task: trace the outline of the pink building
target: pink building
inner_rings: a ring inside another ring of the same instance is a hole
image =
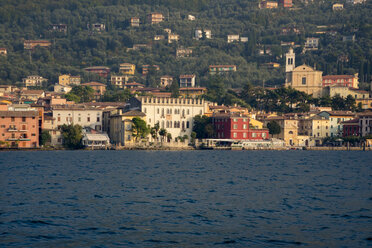
[[[344,137],[351,136],[358,136],[360,135],[359,130],[360,132],[359,123],[359,119],[357,118],[355,119],[354,119],[342,122],[343,132],[342,136]]]
[[[0,112],[0,147],[25,148],[34,148],[39,147],[39,115],[38,111],[33,110],[29,111],[12,111],[4,110]]]

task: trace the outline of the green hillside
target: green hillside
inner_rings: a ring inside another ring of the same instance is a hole
[[[294,42],[298,46],[295,50],[297,54],[296,65],[306,63],[328,74],[342,74],[359,73],[361,82],[369,82],[372,69],[372,2],[361,5],[348,5],[341,11],[332,11],[333,1],[316,1],[307,5],[298,0],[292,9],[258,9],[258,1],[244,0],[201,1],[161,0],[87,0],[75,1],[37,0],[33,1],[19,0],[2,0],[0,4],[0,46],[7,49],[9,55],[0,57],[0,84],[16,84],[29,75],[39,75],[49,79],[50,84],[57,82],[60,74],[82,75],[83,81],[96,80],[103,82],[108,80],[85,74],[83,68],[90,66],[109,66],[114,74],[118,72],[119,63],[132,63],[136,65],[137,72],[135,81],[153,86],[160,75],[168,74],[177,77],[181,74],[197,74],[197,85],[206,86],[208,83],[208,66],[212,64],[237,64],[237,72],[223,76],[221,80],[226,87],[240,88],[248,82],[259,86],[264,82],[266,86],[281,85],[284,81],[284,55],[289,47],[281,46],[281,42]],[[53,45],[49,48],[38,47],[31,52],[23,48],[23,41],[38,39],[50,40]],[[306,37],[320,37],[320,47],[318,51],[301,53]],[[166,35],[164,28],[171,28],[172,32],[181,36],[179,41],[168,44],[167,40],[154,41],[154,35]],[[152,12],[161,12],[165,17],[165,21],[159,24],[151,25],[146,22],[146,15]],[[212,39],[193,40],[194,31],[199,28],[212,30]],[[145,64],[159,65],[160,70],[146,78],[141,76],[141,66]],[[193,48],[192,58],[175,58],[177,47]],[[249,39],[247,43],[227,43],[227,34],[238,34]],[[88,31],[87,24],[105,23],[105,32]],[[67,24],[68,29],[66,33],[51,30],[52,24]],[[140,27],[130,27],[129,23],[130,17],[139,17],[141,21]],[[152,48],[140,50],[127,50],[135,44],[149,44]],[[299,29],[299,33],[282,34],[282,28],[294,28]],[[270,69],[263,65],[269,62],[276,62],[281,64],[280,68]],[[343,42],[343,36],[355,35],[355,42]],[[191,21],[186,18],[191,13],[197,20]],[[269,54],[263,55],[258,54],[259,49]]]

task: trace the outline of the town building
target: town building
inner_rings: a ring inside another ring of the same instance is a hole
[[[342,36],[342,41],[345,42],[354,42],[356,41],[356,37],[354,33],[353,35],[346,35]]]
[[[139,27],[140,25],[140,18],[136,17],[132,17],[130,20],[130,25],[133,27]]]
[[[67,24],[52,24],[51,30],[55,32],[61,32],[66,34],[67,32]]]
[[[110,73],[110,69],[109,67],[101,66],[92,66],[94,67],[90,67],[84,68],[84,70],[90,73],[98,74],[100,76],[104,78],[107,78],[109,73]]]
[[[325,117],[323,117],[315,115],[316,116],[307,117],[303,117],[299,118],[298,126],[298,134],[301,136],[309,136],[310,139],[305,141],[305,146],[318,146],[322,144],[322,140],[327,137],[330,137],[330,131],[329,126],[330,128],[330,120]]]
[[[159,71],[160,69],[161,68],[157,65],[143,65],[142,68],[142,75],[145,75],[143,76],[147,75],[150,69],[155,69],[153,70]]]
[[[155,35],[154,38],[155,41],[164,40],[165,38],[165,36],[163,35]]]
[[[59,84],[64,86],[75,85],[80,85],[81,81],[81,77],[79,76],[72,76],[68,74],[69,75],[65,74],[59,76]]]
[[[354,136],[359,137],[360,135],[359,118],[355,118],[347,121],[342,122],[343,130],[342,135],[343,137]]]
[[[8,105],[0,105],[0,147],[23,148],[35,148],[39,147],[39,113],[37,110],[27,107],[26,109],[22,110],[8,108]]]
[[[346,97],[350,95],[356,100],[369,99],[370,97],[370,92],[363,90],[356,89],[342,86],[329,86],[331,87],[327,88],[329,91],[328,95],[331,97],[338,95],[344,98],[348,98]]]
[[[121,88],[125,87],[124,86],[124,84],[126,84],[128,82],[129,78],[129,76],[127,75],[111,75],[111,81],[110,79],[111,85]]]
[[[180,75],[180,84],[180,88],[191,87],[195,87],[195,82],[196,76],[194,75]]]
[[[279,0],[279,5],[285,8],[291,8],[293,5],[292,0]]]
[[[306,51],[317,50],[318,50],[319,44],[319,38],[312,37],[308,37],[307,39],[306,37],[306,41],[304,47]]]
[[[323,87],[332,86],[339,86],[352,88],[357,89],[359,88],[359,83],[358,74],[353,74],[355,75],[329,75],[323,76]]]
[[[148,23],[153,24],[157,24],[163,21],[164,21],[164,17],[163,14],[159,13],[151,13],[147,15],[147,17]]]
[[[193,21],[196,19],[195,16],[189,14],[187,18],[188,20]]]
[[[91,24],[90,27],[91,30],[97,32],[101,32],[105,31],[105,24],[103,23],[93,23],[95,24]],[[89,26],[88,27],[89,29]]]
[[[121,63],[119,69],[119,73],[126,75],[134,75],[135,73],[135,67],[137,67],[133,64],[127,63]]]
[[[285,71],[286,73],[291,72],[295,69],[295,54],[293,50],[293,48],[290,48],[288,53],[286,53],[286,66]]]
[[[276,1],[264,1],[266,0],[262,1],[259,4],[259,8],[264,9],[271,9],[278,8],[278,2]]]
[[[7,49],[5,48],[0,48],[0,56],[7,56]]]
[[[38,46],[43,47],[50,47],[52,43],[50,41],[46,40],[25,40],[24,43],[24,49],[27,50],[31,50]]]
[[[43,86],[43,83],[47,83],[48,79],[44,78],[41,76],[36,75],[32,75],[22,79],[23,83],[26,87],[32,87],[36,86],[41,87]]]
[[[210,29],[196,29],[194,33],[194,39],[199,40],[204,38],[207,39],[212,39],[212,33]]]
[[[318,116],[324,117],[329,120],[329,127],[330,137],[342,136],[343,127],[343,124],[341,124],[345,121],[351,120],[355,118],[355,113],[348,111],[323,111],[318,114]]]
[[[214,127],[215,133],[215,138],[220,139],[245,140],[263,140],[269,138],[269,133],[268,129],[258,129],[250,127],[250,120],[248,116],[243,114],[237,113],[215,113],[212,117],[212,123]]]
[[[136,144],[136,138],[133,134],[133,123],[132,119],[136,117],[140,118],[146,121],[146,116],[144,113],[137,110],[132,110],[122,113],[123,109],[118,109],[118,113],[110,116],[110,131],[109,136],[113,144],[121,146],[132,146]]]
[[[179,88],[179,92],[182,97],[189,97],[193,98],[198,97],[205,94],[207,92],[207,88],[203,87],[188,87],[182,88],[183,87]]]
[[[286,80],[285,87],[291,87],[299,91],[305,92],[307,94],[312,95],[317,98],[325,95],[325,91],[323,90],[322,83],[323,85],[322,76],[322,71],[318,71],[306,65],[302,65],[295,68],[291,71],[286,72]]]
[[[40,98],[45,97],[45,92],[42,90],[21,90],[19,94],[19,99],[23,101],[27,101],[28,100],[33,102],[38,100]]]
[[[281,132],[278,134],[273,135],[273,138],[276,138],[284,140],[286,146],[297,146],[299,145],[298,134],[298,119],[284,116],[272,116],[261,120],[267,128],[267,124],[271,121],[274,121],[278,123],[281,128]]]
[[[87,129],[83,129],[83,133],[82,144],[85,148],[93,150],[96,149],[107,149],[110,145],[110,139],[106,133],[96,132],[98,131]]]
[[[135,82],[130,82],[132,83],[127,83],[123,85],[124,90],[125,89],[129,89],[133,90],[133,89],[135,90],[140,89],[145,87],[145,85]]]
[[[203,99],[168,98],[166,97],[150,97],[145,96],[141,97],[135,97],[130,99],[129,102],[128,110],[137,110],[146,114],[147,122],[152,128],[158,122],[161,128],[165,128],[171,135],[173,139],[177,137],[186,135],[190,136],[193,128],[193,118],[197,115],[202,115],[206,112],[209,103]]]
[[[190,48],[177,48],[176,52],[176,56],[177,58],[184,57],[190,57],[192,55],[192,51],[194,51]]]
[[[58,106],[52,106],[52,115],[55,121],[55,125],[58,127],[65,124],[68,125],[73,124],[77,124],[83,127],[89,127],[97,131],[102,131],[102,114],[103,110],[98,108],[91,107],[82,105],[60,105]]]
[[[165,76],[161,76],[160,79],[160,87],[170,87],[172,85],[173,81],[173,77],[168,75],[163,75]]]
[[[227,35],[227,42],[230,43],[235,42],[239,42],[240,40],[240,35],[230,34],[232,35]]]
[[[366,0],[347,0],[346,2],[350,4],[354,4],[352,5],[358,4],[362,4],[366,2]]]
[[[344,6],[345,5],[338,3],[336,3],[332,5],[332,10],[335,11],[343,10]]]
[[[168,43],[170,44],[174,42],[174,41],[177,42],[179,41],[180,36],[176,34],[168,34]]]
[[[99,98],[99,97],[103,96],[106,90],[106,85],[102,83],[96,82],[90,82],[81,84],[83,86],[88,86],[94,89],[95,92],[97,97]]]
[[[209,68],[209,73],[212,75],[217,74],[221,74],[225,73],[234,72],[237,70],[236,67],[236,65],[210,65]]]
[[[365,112],[358,115],[359,119],[359,134],[363,137],[372,135],[372,112],[368,111],[370,112]]]
[[[65,94],[71,91],[72,89],[72,87],[58,84],[55,84],[54,87],[54,92],[61,93],[65,93]]]

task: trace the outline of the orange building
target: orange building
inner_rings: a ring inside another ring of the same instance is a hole
[[[47,47],[51,46],[51,42],[47,40],[25,40],[24,43],[24,49],[27,50],[31,50],[35,48],[37,46],[43,47]]]
[[[39,112],[34,110],[26,111],[0,111],[0,147],[23,148],[34,148],[39,147]]]

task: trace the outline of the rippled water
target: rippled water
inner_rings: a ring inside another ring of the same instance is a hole
[[[372,161],[372,152],[261,151],[184,151],[180,152],[158,151],[53,151],[49,152],[0,152],[0,247],[249,247],[290,247],[297,246],[320,247],[364,247],[372,245]]]

